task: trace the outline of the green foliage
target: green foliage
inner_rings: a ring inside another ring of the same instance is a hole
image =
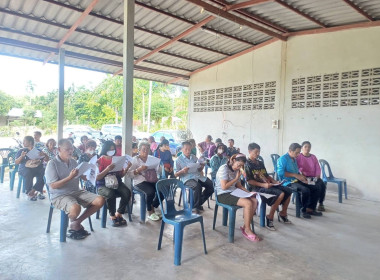
[[[76,88],[72,86],[65,91],[65,104],[64,108],[65,116],[65,124],[78,124],[89,125],[99,130],[103,124],[121,123],[122,117],[123,89],[123,78],[120,76],[109,76],[94,89],[92,90],[82,87]],[[182,129],[186,128],[187,120],[187,115],[188,93],[187,89],[155,82],[152,82],[151,123],[151,132],[160,129]],[[55,90],[44,96],[34,96],[30,105],[31,97],[26,97],[18,101],[24,110],[24,116],[23,125],[33,125],[46,130],[55,131],[57,126],[57,113],[58,91]],[[147,126],[148,112],[149,88],[150,81],[135,79],[134,84],[133,113],[133,117],[135,121],[140,121],[141,125],[136,128],[141,131],[145,131]],[[10,108],[14,107],[16,101],[10,96],[0,92],[0,114],[4,111],[8,112]],[[35,118],[34,114],[37,109],[42,112],[42,118]],[[31,81],[28,86],[31,93],[33,90],[33,84]],[[180,122],[172,122],[173,117],[180,118]]]
[[[17,106],[20,102],[10,95],[7,94],[1,91],[0,92],[0,116],[6,116],[10,109]]]

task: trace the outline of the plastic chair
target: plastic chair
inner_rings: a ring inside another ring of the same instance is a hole
[[[130,209],[132,210],[130,211],[132,214],[133,208],[133,203],[135,194],[136,195],[140,195],[140,219],[142,223],[145,223],[146,217],[146,197],[145,193],[138,191],[140,190],[135,189],[133,185],[132,186],[132,203]]]
[[[276,154],[272,154],[270,155],[271,157],[274,169],[274,178],[275,180],[279,180],[277,172],[277,161],[280,157],[280,155]]]
[[[107,210],[108,208],[106,203],[105,203],[102,208],[101,225],[102,228],[106,228],[107,218]],[[131,211],[131,203],[128,203],[127,208],[128,210],[129,222],[132,222]],[[99,217],[97,212],[97,214],[97,220]],[[116,196],[119,197],[121,196]]]
[[[227,226],[228,215],[229,217],[229,233],[228,237],[229,243],[234,243],[235,224],[236,218],[236,211],[243,207],[237,206],[233,206],[221,203],[218,201],[218,197],[216,189],[215,188],[214,194],[215,192],[215,206],[214,211],[213,226],[213,230],[215,230],[215,227],[218,210],[218,206],[224,207],[223,208],[223,215],[222,224],[223,226]],[[251,223],[251,227],[253,232],[254,232],[254,224],[252,219]]]
[[[12,169],[11,166],[9,171],[10,185],[10,191],[13,191],[14,187],[16,173],[18,172],[19,165],[14,165]]]
[[[2,161],[0,165],[0,183],[3,183],[4,181],[5,168],[8,167],[9,158],[9,154],[14,151],[13,150],[8,148],[4,148],[0,149],[0,155],[2,159]]]
[[[68,226],[68,214],[66,214],[63,210],[59,210],[61,211],[60,230],[60,242],[66,242],[66,234]],[[54,207],[51,202],[50,206],[48,220],[47,226],[46,233],[50,233],[50,229],[53,211]],[[50,201],[50,191],[49,187],[46,183],[46,180],[44,176],[44,179],[49,198]],[[91,217],[88,217],[90,228],[90,229],[92,232],[94,231],[92,225]]]
[[[25,184],[23,176],[19,173],[18,178],[19,176],[18,185],[16,197],[18,198],[20,197],[21,187],[22,185],[22,190],[24,194],[25,192]]]
[[[204,248],[204,253],[207,254],[206,244],[204,231],[203,218],[201,215],[192,213],[193,203],[193,192],[189,190],[189,201],[187,198],[187,194],[186,189],[190,189],[183,184],[180,180],[174,179],[166,179],[160,180],[156,183],[156,189],[161,208],[162,216],[162,220],[157,250],[161,249],[162,238],[164,229],[166,223],[170,224],[174,226],[174,245],[175,249],[174,258],[174,265],[181,265],[181,259],[183,236],[184,226],[200,221]],[[176,210],[174,197],[177,188],[180,188],[183,192],[183,202],[184,210]],[[160,193],[164,196],[165,201],[161,201]]]
[[[338,178],[334,177],[329,164],[326,160],[320,158],[319,162],[321,166],[322,174],[322,179],[326,185],[327,182],[334,183],[338,184],[338,195],[339,203],[342,203],[343,189],[343,185],[344,187],[345,199],[347,199],[347,184],[346,179],[342,178]],[[325,171],[326,167],[329,175],[327,177],[326,169]]]
[[[178,203],[178,206],[181,206],[182,195],[182,191],[181,189]],[[210,198],[207,199],[208,208],[211,209],[210,205],[210,201],[209,201],[211,197],[210,195]]]

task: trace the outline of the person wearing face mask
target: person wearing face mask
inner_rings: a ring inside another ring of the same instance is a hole
[[[301,192],[302,214],[304,218],[309,219],[313,216],[322,216],[321,212],[316,211],[316,206],[318,202],[320,195],[320,190],[317,186],[313,185],[309,185],[307,179],[304,175],[300,174],[298,166],[296,159],[300,152],[302,146],[297,143],[292,143],[289,147],[289,152],[279,158],[277,162],[277,172],[280,180],[286,180],[282,185],[296,189]]]
[[[215,181],[217,172],[220,167],[221,166],[227,163],[228,159],[224,154],[226,153],[227,148],[225,144],[219,143],[221,144],[218,144],[215,151],[215,155],[213,155],[210,161],[211,170],[211,178],[214,183]]]
[[[165,170],[165,177],[168,178],[175,178],[174,176],[173,169],[174,163],[172,157],[172,155],[170,151],[169,142],[168,140],[164,139],[159,145],[157,149],[155,150],[154,155],[155,157],[160,158]]]
[[[255,197],[256,193],[252,192],[252,197],[242,198],[238,197],[231,194],[235,189],[239,189],[245,192],[251,193],[243,187],[240,181],[241,170],[246,162],[246,156],[243,154],[234,154],[228,161],[228,162],[220,167],[216,175],[215,188],[216,194],[219,202],[225,204],[233,206],[241,206],[244,211],[244,225],[240,227],[243,236],[247,239],[252,242],[257,242],[261,240],[252,230],[250,226],[253,217],[257,207],[257,201]]]
[[[106,198],[107,207],[108,207],[110,216],[114,227],[122,226],[127,224],[127,222],[122,215],[126,212],[126,208],[131,197],[131,192],[127,186],[123,183],[121,178],[125,176],[131,166],[130,162],[127,167],[121,171],[117,172],[112,172],[115,166],[112,162],[112,157],[115,156],[116,151],[116,147],[114,141],[106,141],[103,145],[100,155],[100,157],[97,162],[99,170],[96,180],[96,186],[98,190],[98,194]],[[111,188],[107,186],[105,178],[107,176],[114,177],[115,175],[118,184],[117,188]],[[121,198],[118,208],[116,212],[116,199],[119,195]]]
[[[84,153],[82,154],[81,155],[78,160],[78,164],[82,163],[83,162],[89,162],[93,156],[97,156],[96,151],[97,144],[96,143],[94,140],[89,140],[86,144],[86,149]],[[96,186],[93,185],[90,181],[86,180],[85,182],[84,180],[84,188],[88,191],[93,192],[91,193],[96,193]]]

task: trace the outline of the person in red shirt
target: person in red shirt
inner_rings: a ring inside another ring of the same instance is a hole
[[[96,186],[98,190],[98,194],[106,198],[107,207],[108,207],[110,216],[115,227],[126,225],[127,221],[121,216],[126,212],[126,208],[131,197],[131,192],[127,186],[122,182],[122,177],[124,177],[131,166],[130,162],[127,167],[121,171],[115,172],[111,171],[116,167],[112,162],[112,157],[115,156],[116,150],[116,145],[111,141],[106,141],[103,145],[100,155],[100,157],[97,162],[98,163],[99,173],[96,179]],[[117,177],[116,178],[117,182],[117,186],[113,187],[108,186],[105,179],[108,175],[110,179]],[[117,196],[121,197],[119,207],[116,212],[116,201]]]
[[[122,136],[118,135],[116,136],[115,137],[115,142],[116,150],[116,154],[114,155],[118,156],[121,156],[122,154]]]

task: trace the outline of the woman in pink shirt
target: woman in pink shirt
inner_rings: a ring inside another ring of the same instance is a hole
[[[308,178],[309,184],[315,184],[320,190],[320,195],[319,202],[318,211],[325,211],[323,202],[325,198],[326,190],[326,186],[322,179],[320,178],[321,170],[318,160],[316,156],[310,153],[311,147],[311,143],[308,141],[304,141],[302,144],[302,148],[301,152],[297,158],[296,157],[298,167],[301,174]]]

